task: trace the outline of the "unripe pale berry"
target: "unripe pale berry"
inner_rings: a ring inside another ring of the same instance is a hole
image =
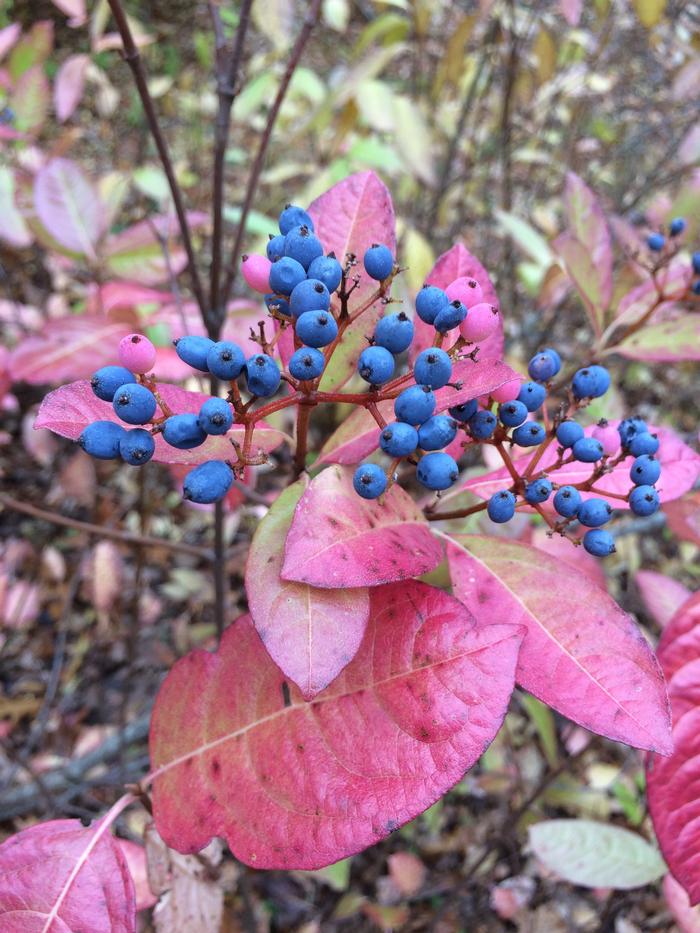
[[[608,456],[614,456],[620,450],[620,437],[617,428],[610,425],[605,421],[601,421],[592,431],[592,437],[599,441],[602,446],[604,453]]]
[[[254,254],[253,255],[243,256],[241,268],[244,279],[250,288],[263,294],[270,292],[270,271],[272,264],[269,259],[265,256]]]
[[[469,308],[467,316],[460,326],[461,335],[469,342],[473,343],[485,340],[499,328],[500,314],[497,307],[485,302],[480,302]]]
[[[517,399],[522,385],[520,378],[515,378],[503,384],[491,392],[492,398],[499,403],[504,403]]]
[[[450,301],[459,300],[469,309],[483,301],[483,291],[479,283],[472,276],[462,276],[450,283],[445,290]]]
[[[143,335],[135,333],[122,338],[119,344],[118,353],[120,362],[132,372],[142,374],[149,372],[154,367],[156,360],[156,348],[150,340]]]

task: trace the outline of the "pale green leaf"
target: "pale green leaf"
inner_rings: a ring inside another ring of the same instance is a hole
[[[632,0],[632,5],[640,21],[647,29],[651,29],[660,22],[666,8],[667,0]]]
[[[504,232],[511,237],[520,248],[525,252],[537,263],[546,268],[552,264],[553,254],[545,238],[528,222],[512,213],[496,210],[496,216],[499,224]]]

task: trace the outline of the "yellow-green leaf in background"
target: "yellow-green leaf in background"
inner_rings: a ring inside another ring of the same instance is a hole
[[[293,0],[254,0],[252,11],[252,17],[261,34],[271,40],[278,52],[283,52],[290,47],[295,34],[296,12]]]
[[[429,242],[414,227],[407,227],[403,232],[403,244],[402,257],[407,268],[404,274],[407,282],[412,291],[417,292],[423,285],[427,276],[435,262],[435,255]]]
[[[661,19],[664,13],[667,4],[665,0],[632,0],[632,5],[642,25],[649,29],[657,25]]]
[[[545,83],[551,79],[556,72],[557,54],[557,47],[550,33],[541,25],[533,44],[533,51],[537,60],[537,73],[540,85]]]
[[[324,0],[323,4],[322,13],[324,22],[331,28],[338,32],[342,33],[346,30],[350,16],[350,6],[347,0]]]

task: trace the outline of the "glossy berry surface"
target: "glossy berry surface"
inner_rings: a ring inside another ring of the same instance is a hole
[[[201,504],[211,504],[223,498],[231,487],[234,478],[232,469],[224,462],[219,460],[212,460],[200,464],[188,473],[183,484],[183,497],[190,501]]]
[[[456,420],[461,423],[465,423],[478,411],[478,403],[476,399],[472,399],[459,405],[451,407],[449,410],[449,414]]]
[[[632,512],[636,515],[642,517],[646,517],[655,513],[659,509],[660,501],[657,490],[652,485],[641,485],[636,487],[630,492],[629,499],[629,505]]]
[[[599,397],[606,393],[610,386],[611,381],[608,371],[603,367],[597,365],[593,365],[579,370],[574,375],[572,381],[572,390],[574,397],[578,399]]]
[[[314,259],[307,271],[308,277],[322,281],[330,293],[335,292],[341,283],[342,277],[342,268],[335,256],[321,256]]]
[[[628,446],[634,436],[641,433],[648,433],[648,428],[646,422],[642,419],[638,417],[633,417],[622,420],[618,426],[618,432],[623,446]]]
[[[204,402],[200,409],[198,419],[199,425],[206,434],[213,435],[224,435],[232,425],[233,417],[231,406],[224,399],[218,398],[211,398]]]
[[[488,501],[487,509],[487,513],[490,519],[496,523],[504,523],[510,521],[513,517],[515,513],[516,499],[515,495],[509,490],[503,490],[494,493]]]
[[[440,348],[432,347],[421,352],[416,359],[414,365],[414,376],[417,383],[427,385],[434,389],[443,388],[449,381],[452,374],[452,363],[448,354]]]
[[[654,232],[647,237],[647,244],[650,250],[657,252],[663,250],[666,240],[662,233]]]
[[[642,432],[633,436],[630,441],[628,447],[630,453],[635,457],[645,454],[650,455],[656,454],[659,448],[660,444],[659,440],[656,434],[652,434],[648,432]]]
[[[556,492],[553,499],[553,505],[560,516],[567,518],[573,518],[577,513],[582,501],[581,493],[573,486],[567,485],[559,488]]]
[[[244,368],[248,389],[252,395],[259,397],[267,397],[273,395],[279,387],[281,380],[281,375],[279,367],[275,360],[262,352],[251,357],[246,363]]]
[[[156,399],[151,390],[137,383],[122,385],[115,394],[112,402],[115,413],[124,421],[130,424],[141,425],[150,421],[154,416],[157,404]]]
[[[386,490],[387,484],[387,479],[383,470],[375,464],[361,464],[356,470],[353,477],[353,486],[355,490],[362,498],[369,499],[376,499]]]
[[[83,450],[90,455],[98,459],[114,459],[120,457],[120,443],[127,433],[126,429],[112,421],[100,420],[87,425],[81,433],[78,441]]]
[[[541,478],[527,484],[525,491],[524,498],[530,504],[539,504],[546,501],[552,493],[552,484],[550,480],[546,478]]]
[[[286,234],[284,252],[285,256],[295,260],[303,266],[304,270],[308,269],[312,262],[323,255],[323,248],[320,241],[306,224],[293,228]]]
[[[434,415],[421,425],[418,431],[418,446],[422,449],[427,451],[440,450],[449,445],[455,438],[457,431],[457,423],[454,419],[442,414]]]
[[[135,373],[144,374],[152,370],[156,362],[156,349],[152,342],[142,334],[135,333],[126,336],[120,341],[118,351],[120,363],[125,367]]]
[[[192,367],[202,372],[208,372],[207,355],[215,343],[207,337],[195,335],[186,335],[174,341],[175,348],[179,358]]]
[[[536,382],[527,382],[522,385],[516,400],[523,402],[530,413],[535,412],[541,407],[547,396],[546,388],[542,385]]]
[[[459,471],[456,461],[446,453],[441,451],[428,453],[420,459],[416,471],[416,477],[421,484],[432,491],[442,491],[452,486],[459,476]]]
[[[307,346],[318,348],[326,346],[333,342],[338,333],[338,326],[332,314],[327,311],[310,311],[303,314],[298,318],[296,326],[296,333],[299,339]]]
[[[527,408],[523,403],[516,400],[512,400],[499,405],[498,414],[501,423],[507,427],[516,427],[522,424],[527,418],[528,412]]]
[[[418,445],[418,433],[415,427],[403,422],[394,422],[387,425],[380,433],[379,442],[381,449],[390,456],[394,458],[407,456],[415,451]]]
[[[289,296],[297,285],[306,280],[306,272],[304,266],[291,257],[286,256],[272,263],[269,276],[269,285],[271,290],[275,293],[285,296]]]
[[[547,349],[535,355],[530,361],[528,365],[528,373],[532,380],[539,382],[546,382],[559,372],[561,366],[561,362],[558,355],[553,351]]]
[[[687,226],[686,221],[683,217],[677,217],[672,219],[669,226],[669,232],[671,236],[678,236],[683,233]]]
[[[170,446],[184,450],[193,449],[201,445],[206,439],[207,435],[200,425],[198,416],[191,413],[184,413],[171,416],[163,423],[163,438]]]
[[[370,277],[378,281],[383,281],[391,275],[394,267],[394,258],[390,249],[385,245],[376,243],[371,245],[364,255],[363,259],[363,263],[365,270]]]
[[[449,300],[445,292],[436,286],[424,285],[416,296],[415,307],[417,314],[423,322],[428,324],[433,325],[438,314],[447,308],[449,304]]]
[[[322,374],[325,364],[325,359],[323,353],[318,349],[307,347],[302,347],[293,354],[289,361],[288,368],[291,375],[295,378],[303,381],[316,379]]]
[[[582,502],[578,510],[577,515],[578,521],[583,525],[589,527],[598,527],[606,523],[612,517],[612,507],[604,500],[596,498],[591,498]]]
[[[481,440],[490,438],[494,432],[497,425],[497,421],[496,417],[492,412],[484,410],[478,410],[468,421],[469,432],[473,438]]]
[[[271,262],[267,257],[257,254],[242,256],[241,269],[243,277],[249,287],[258,292],[264,294],[270,291],[270,278]]]
[[[434,411],[436,404],[435,395],[429,387],[417,385],[404,389],[395,400],[394,409],[397,420],[414,425],[420,425],[429,419]]]
[[[150,432],[140,427],[125,431],[119,443],[119,454],[126,463],[136,466],[143,465],[151,459],[155,451],[155,441]]]
[[[289,299],[289,306],[292,316],[296,318],[308,311],[328,311],[330,307],[330,294],[324,283],[317,279],[307,278],[294,288]]]
[[[700,275],[700,251],[697,251],[692,254],[691,261],[692,267],[695,274]]]
[[[287,204],[279,216],[278,224],[281,234],[285,235],[294,228],[303,225],[307,226],[309,230],[314,231],[314,225],[310,215],[303,209],[297,205]]]
[[[468,310],[467,316],[460,326],[461,335],[470,343],[474,343],[485,340],[498,330],[500,322],[500,313],[496,306],[484,302],[480,302],[472,306],[467,304]]]
[[[652,455],[645,454],[637,457],[634,461],[630,469],[630,478],[635,485],[655,485],[661,474],[661,463]]]
[[[597,528],[587,531],[583,538],[583,545],[585,550],[590,554],[597,557],[605,557],[615,552],[615,545],[613,537],[610,532],[604,529]]]
[[[284,256],[285,237],[282,233],[270,238],[266,246],[266,256],[272,263]]]
[[[438,333],[445,333],[457,327],[464,321],[467,316],[467,309],[460,301],[456,300],[451,302],[436,315],[433,325]]]
[[[413,341],[414,333],[414,327],[413,323],[404,311],[384,316],[377,324],[374,335],[375,345],[385,348],[393,354],[398,354],[407,350]]]
[[[225,381],[236,380],[242,371],[245,364],[245,355],[239,346],[229,341],[219,341],[210,348],[206,358],[206,363],[210,372],[218,378]]]
[[[557,429],[556,434],[557,440],[562,447],[567,448],[572,447],[575,442],[583,438],[585,434],[583,427],[576,422],[570,420],[566,420],[561,422]]]
[[[124,367],[115,365],[103,367],[94,373],[91,379],[91,387],[94,394],[99,398],[105,401],[113,401],[114,395],[121,386],[127,384],[131,384],[135,382],[135,377],[133,373]]]
[[[584,463],[593,463],[599,461],[604,455],[603,445],[596,439],[592,437],[583,437],[575,442],[572,447],[572,453],[575,459]]]
[[[514,429],[512,436],[515,443],[519,446],[526,447],[539,445],[545,439],[546,435],[545,427],[537,422],[528,421]]]
[[[380,346],[371,346],[362,351],[358,360],[357,368],[360,375],[363,379],[372,385],[380,385],[393,377],[395,366],[394,357],[390,351]]]

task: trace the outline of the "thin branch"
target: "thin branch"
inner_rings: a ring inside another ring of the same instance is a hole
[[[183,243],[188,259],[188,266],[193,292],[203,317],[207,314],[207,305],[198,270],[188,221],[180,187],[176,177],[166,141],[161,131],[153,100],[148,89],[147,81],[140,54],[134,41],[128,21],[120,0],[107,0],[114,18],[123,43],[123,55],[132,72],[150,131],[155,143],[168,182],[180,228]]]

